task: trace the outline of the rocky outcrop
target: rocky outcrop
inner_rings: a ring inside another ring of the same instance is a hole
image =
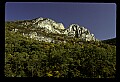
[[[46,42],[55,43],[66,43],[66,41],[64,39],[63,41],[59,40],[54,40],[53,38],[47,37],[37,33],[38,32],[33,32],[29,33],[24,33],[22,34],[24,37],[31,38],[35,40]]]
[[[61,34],[61,32],[60,31],[65,29],[63,24],[62,23],[58,23],[54,21],[53,20],[48,18],[44,18],[40,17],[41,18],[38,18],[31,20],[23,22],[22,22],[20,26],[24,26],[26,29],[26,26],[31,27],[32,26],[36,28],[38,28],[45,29],[43,30],[47,33],[52,33]]]
[[[40,33],[38,36],[37,32],[32,32],[28,34],[26,33],[27,34],[23,33],[23,36],[27,37],[28,39],[28,37],[39,41],[50,42],[54,42],[54,40],[52,38],[43,36],[44,35],[40,35]]]
[[[48,33],[56,33],[60,34],[62,33],[58,30],[64,30],[65,29],[63,24],[61,23],[57,23],[51,19],[47,18],[40,18],[42,17],[38,18],[32,21],[35,22],[33,24],[38,28],[44,28],[46,30],[47,28]]]
[[[17,29],[12,29],[12,32],[17,32],[19,30]]]
[[[64,32],[65,35],[66,33],[69,37],[73,37],[80,38],[86,41],[91,41],[91,40],[95,41],[96,40],[94,34],[91,34],[89,30],[82,26],[80,26],[77,24],[73,24],[69,26]]]
[[[25,29],[29,29],[28,28],[32,30],[32,33],[29,33],[29,37],[32,38],[36,38],[36,39],[41,41],[42,40],[50,42],[50,40],[52,41],[49,37],[48,41],[45,37],[44,39],[37,35],[36,30],[35,32],[33,31],[37,29],[35,28],[40,29],[41,29],[42,32],[48,33],[63,34],[68,35],[66,36],[71,37],[75,38],[73,37],[79,38],[86,41],[99,41],[95,38],[94,34],[90,33],[90,31],[86,28],[77,24],[72,24],[67,28],[65,29],[63,24],[62,23],[58,23],[53,20],[48,18],[44,18],[40,17],[41,18],[38,18],[31,20],[21,22],[21,26],[25,28]],[[18,32],[16,31],[19,31],[14,29],[13,31]]]

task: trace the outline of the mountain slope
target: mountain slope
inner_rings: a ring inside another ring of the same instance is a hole
[[[29,20],[30,24],[26,25],[22,23],[25,23],[29,21],[27,19],[26,21],[22,21],[8,22],[5,23],[5,67],[4,72],[6,77],[51,77],[58,78],[62,77],[67,78],[72,78],[76,77],[83,78],[115,78],[116,72],[116,46],[107,44],[100,41],[86,41],[78,37],[78,32],[79,26],[77,27],[73,25],[70,27],[66,29],[61,29],[62,34],[50,32],[49,29],[45,31],[46,27],[45,28],[37,27],[33,24],[32,20]],[[70,33],[73,32],[73,35],[69,36],[68,37],[67,33]],[[67,30],[68,30],[66,34],[63,33]],[[53,29],[58,30],[58,27]],[[90,34],[89,32],[88,30],[88,34]]]
[[[110,39],[104,40],[101,42],[112,45],[116,45],[116,38],[112,38]]]
[[[58,35],[69,38],[69,37],[83,39],[81,40],[88,41],[100,41],[96,39],[94,35],[95,34],[90,33],[90,31],[84,27],[82,26],[77,25],[79,24],[72,24],[66,29],[65,29],[63,24],[62,23],[58,23],[53,20],[48,18],[44,18],[40,17],[40,18],[33,19],[31,20],[15,21],[11,22],[7,22],[7,24],[11,24],[10,27],[12,26],[12,28],[8,28],[14,31],[12,32],[20,32],[22,34],[40,41],[44,40],[42,38],[42,37],[46,37],[47,40],[47,37],[52,39],[51,40],[51,41],[48,42],[54,42],[54,40],[51,36],[50,38],[49,35]],[[46,41],[45,39],[44,41]]]
[[[61,42],[54,44],[56,43],[43,42],[29,38],[27,38],[22,35],[18,32],[17,33],[6,30],[5,43],[5,70],[4,70],[6,78],[7,77],[53,77],[57,78],[61,77],[68,78],[72,78],[76,77],[83,78],[115,78],[116,72],[116,46],[114,46],[102,43],[102,42],[85,42],[77,40],[77,38],[75,39],[70,38],[67,43],[59,43]],[[76,41],[75,45],[73,42],[75,42]]]

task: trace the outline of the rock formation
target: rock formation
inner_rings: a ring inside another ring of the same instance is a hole
[[[25,28],[25,29],[29,29],[28,28],[32,30],[33,31],[27,34],[22,33],[24,34],[23,35],[28,37],[33,38],[40,41],[51,42],[55,40],[49,37],[43,36],[37,33],[36,30],[37,29],[43,29],[40,31],[43,31],[48,34],[49,33],[60,34],[64,34],[68,36],[68,37],[72,37],[75,38],[73,37],[79,38],[85,41],[99,41],[95,38],[94,34],[90,33],[90,31],[84,27],[77,24],[72,24],[67,28],[65,29],[63,24],[62,23],[58,23],[53,20],[48,18],[44,18],[40,17],[41,18],[37,18],[32,20],[26,20],[22,22],[18,22],[21,24],[16,23],[19,24],[17,25]],[[13,29],[13,31],[17,32],[18,30],[19,29],[15,30],[17,29]]]
[[[41,28],[47,29],[48,32],[51,33],[49,32],[61,34],[59,30],[64,30],[65,29],[63,24],[61,23],[57,23],[51,19],[47,18],[43,18],[42,17],[38,18],[33,21],[35,23],[33,23],[36,27]]]
[[[82,26],[80,26],[77,24],[71,24],[64,32],[65,35],[66,33],[69,37],[73,37],[80,38],[86,41],[91,41],[91,40],[95,41],[96,40],[94,34],[91,34],[90,31]]]

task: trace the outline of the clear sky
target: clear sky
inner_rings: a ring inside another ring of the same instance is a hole
[[[67,27],[71,24],[73,23],[78,24],[81,26],[83,26],[89,30],[90,30],[91,33],[95,34],[95,37],[100,40],[110,39],[111,38],[115,38],[116,36],[116,4],[114,3],[85,3],[75,2],[77,3],[69,2],[30,2],[32,3],[24,2],[7,2],[5,6],[5,21],[22,20],[34,19],[35,18],[40,17],[53,19],[54,21],[63,23],[65,27]]]

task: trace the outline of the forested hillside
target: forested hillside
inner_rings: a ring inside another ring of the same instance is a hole
[[[116,38],[111,38],[113,39],[104,40],[101,42],[112,45],[116,45]]]
[[[66,43],[60,42],[62,43],[54,43],[44,42],[25,37],[19,32],[12,32],[10,28],[11,28],[12,25],[7,25],[6,23],[5,32],[5,70],[4,68],[5,76],[8,77],[54,77],[58,78],[62,77],[69,78],[77,77],[84,78],[115,78],[116,72],[116,46],[103,43],[100,41],[92,41],[86,42],[88,41],[83,41],[77,38],[65,38],[67,42]],[[61,36],[58,36],[60,37],[55,39],[65,39]]]

